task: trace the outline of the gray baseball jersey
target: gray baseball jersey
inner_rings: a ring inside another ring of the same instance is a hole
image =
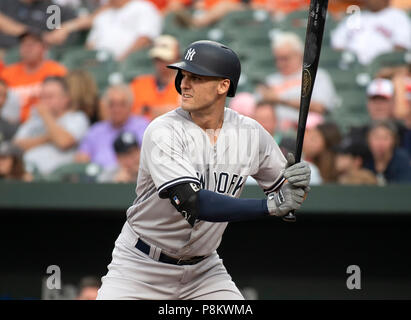
[[[223,125],[219,132],[217,142],[212,144],[207,133],[193,122],[188,112],[178,108],[152,121],[145,132],[141,151],[140,166],[136,190],[137,197],[127,212],[127,220],[135,232],[144,240],[171,255],[178,257],[186,257],[208,255],[216,250],[220,242],[227,223],[214,223],[198,220],[192,228],[180,213],[176,210],[166,195],[167,188],[182,183],[192,183],[192,185],[228,196],[238,198],[241,194],[248,176],[252,176],[266,193],[273,192],[284,180],[282,175],[287,161],[275,141],[266,130],[253,119],[243,116],[230,109],[225,108]]]

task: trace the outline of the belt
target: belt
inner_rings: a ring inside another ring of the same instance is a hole
[[[207,258],[207,256],[198,256],[192,257],[188,259],[179,259],[171,257],[161,252],[158,261],[165,263],[177,265],[193,265]],[[149,255],[150,251],[150,245],[146,243],[142,240],[139,238],[135,247],[144,253],[148,255]]]

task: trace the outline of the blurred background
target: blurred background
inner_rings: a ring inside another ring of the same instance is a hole
[[[185,47],[196,40],[207,39],[225,43],[240,56],[242,72],[236,96],[228,100],[227,106],[258,121],[275,139],[284,153],[294,151],[300,96],[302,64],[309,0],[1,0],[0,5],[0,215],[2,219],[0,226],[0,299],[93,299],[110,260],[114,242],[125,219],[125,211],[132,202],[139,165],[140,147],[145,128],[155,118],[179,106],[180,98],[174,87],[175,71],[165,67],[180,59]],[[411,239],[411,2],[405,0],[330,0],[321,56],[304,141],[303,158],[310,163],[312,171],[312,190],[294,225],[272,220],[229,224],[219,251],[233,278],[248,299],[373,298],[411,298],[411,262],[408,245]],[[358,265],[362,271],[362,290],[349,290],[346,285],[349,265]],[[250,177],[242,197],[260,197],[264,195]]]

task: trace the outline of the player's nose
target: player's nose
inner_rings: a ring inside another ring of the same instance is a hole
[[[180,87],[182,90],[186,89],[190,89],[190,82],[188,78],[189,77],[183,76],[182,80],[181,81]]]

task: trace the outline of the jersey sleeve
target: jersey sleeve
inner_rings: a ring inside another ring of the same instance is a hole
[[[259,186],[263,189],[267,195],[277,189],[285,181],[283,174],[286,164],[286,159],[274,139],[262,126],[258,124],[259,128],[259,164],[258,171],[254,174],[252,176],[257,182]]]
[[[151,177],[159,194],[160,198],[167,198],[168,194],[167,191],[169,188],[182,183],[193,183],[200,184],[196,171],[193,165],[190,161],[184,140],[182,130],[180,130],[178,124],[167,122],[159,119],[152,122],[147,128],[143,138],[142,151],[142,164],[139,168],[147,171]]]

